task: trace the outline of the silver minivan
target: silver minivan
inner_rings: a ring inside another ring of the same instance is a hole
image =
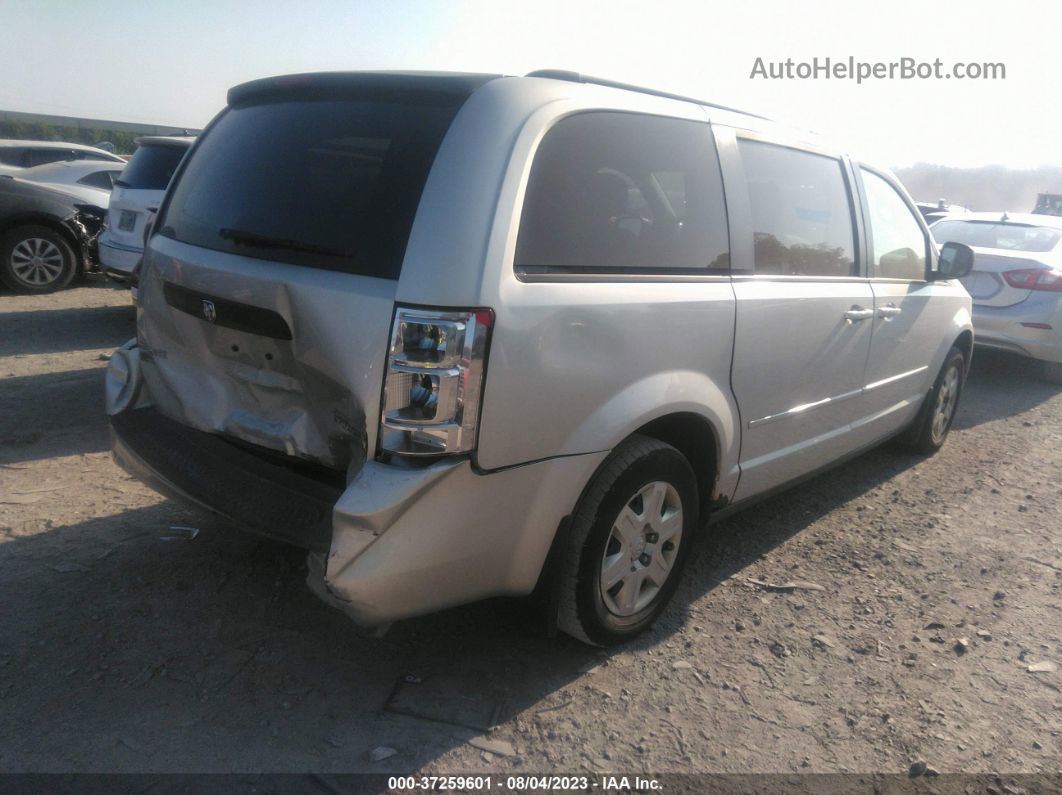
[[[490,596],[540,594],[555,626],[594,645],[620,642],[647,628],[668,603],[697,537],[712,520],[894,436],[929,454],[942,445],[956,410],[973,347],[970,298],[957,280],[971,269],[971,249],[950,243],[938,253],[917,210],[893,177],[816,138],[728,108],[566,72],[538,72],[524,77],[414,73],[329,73],[272,78],[239,85],[177,170],[150,234],[140,276],[136,338],[114,353],[106,377],[116,461],[163,492],[187,498],[249,529],[308,548],[311,588],[363,625],[377,625]]]

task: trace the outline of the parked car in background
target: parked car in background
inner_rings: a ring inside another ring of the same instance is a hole
[[[932,215],[947,212],[947,205],[942,198],[937,202],[916,202],[914,207],[921,213],[923,217],[928,219]]]
[[[1041,362],[1045,378],[1062,384],[1062,228],[1062,216],[997,213],[970,213],[946,218],[930,227],[938,243],[957,242],[970,246],[975,252],[974,269],[962,282],[973,299],[973,318],[977,344],[1013,352]]]
[[[78,273],[93,269],[92,243],[103,221],[103,209],[82,202],[76,197],[57,189],[7,176],[0,176],[0,280],[11,289],[23,293],[46,293],[65,287]]]
[[[23,169],[59,161],[96,160],[124,164],[124,160],[116,154],[94,147],[75,143],[0,139],[0,173],[20,177]]]
[[[1062,216],[1062,194],[1044,193],[1039,193],[1037,199],[1037,201],[1032,212],[1034,214],[1039,214],[1057,216]]]
[[[101,207],[104,211],[108,206],[114,182],[122,172],[123,164],[107,161],[87,160],[55,162],[27,168],[18,174],[19,178],[57,188],[86,202]]]
[[[922,202],[916,202],[915,206],[922,215],[927,224],[931,224],[951,214],[967,213],[967,208],[955,205],[948,205],[943,198],[936,203]]]
[[[339,73],[259,80],[230,90],[228,105],[178,168],[148,239],[139,276],[138,339],[114,352],[105,382],[117,461],[145,480],[261,532],[310,549],[311,587],[360,623],[378,624],[490,596],[542,593],[559,628],[591,644],[617,644],[647,629],[669,602],[702,524],[894,436],[926,454],[941,448],[954,418],[973,344],[969,297],[955,278],[969,272],[971,249],[950,243],[938,253],[919,214],[895,177],[811,135],[718,106],[569,73],[548,72],[526,76]]]
[[[168,183],[184,155],[195,140],[195,136],[145,136],[137,139],[138,147],[118,179],[111,194],[106,223],[98,241],[102,269],[109,277],[126,283],[142,254],[145,228],[161,203]]]

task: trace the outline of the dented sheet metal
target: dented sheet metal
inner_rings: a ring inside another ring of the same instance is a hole
[[[317,594],[365,626],[377,625],[492,595],[525,595],[533,590],[560,521],[578,499],[581,489],[608,453],[602,452],[547,460],[488,474],[476,473],[467,459],[443,461],[421,468],[400,468],[369,460],[334,506],[331,552],[327,558],[311,556],[308,581]]]
[[[197,248],[158,236],[153,243],[153,255],[141,278],[138,329],[141,371],[153,404],[164,414],[199,430],[222,434],[335,469],[357,471],[375,442],[375,423],[365,420],[378,414],[382,375],[396,283],[359,276],[275,263]],[[194,263],[182,256],[194,252]]]

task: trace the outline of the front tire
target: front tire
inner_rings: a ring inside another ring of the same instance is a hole
[[[906,446],[915,451],[927,455],[932,455],[943,446],[957,411],[965,378],[966,364],[964,355],[958,348],[952,347],[925,402],[914,423],[903,440]]]
[[[37,294],[53,292],[68,285],[74,277],[77,269],[77,259],[70,243],[59,233],[48,227],[36,225],[29,225],[16,228],[7,233],[0,243],[0,278],[11,290],[26,294]]]
[[[688,460],[674,447],[649,437],[631,436],[611,453],[589,484],[574,513],[561,574],[558,626],[569,635],[592,645],[609,646],[624,642],[648,629],[670,601],[686,563],[698,523],[697,481]]]

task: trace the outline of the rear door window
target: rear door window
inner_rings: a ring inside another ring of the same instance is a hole
[[[194,245],[264,259],[397,280],[416,209],[431,165],[456,110],[455,106],[342,99],[338,100],[284,101],[238,107],[227,111],[204,136],[176,182],[159,227],[161,234]]]
[[[738,145],[746,178],[753,222],[755,274],[831,277],[849,276],[855,274],[854,235],[851,200],[840,159],[810,152],[747,139],[739,139]]]
[[[144,144],[138,148],[120,176],[120,185],[129,189],[165,190],[177,167],[187,150],[185,147],[157,144]]]
[[[518,237],[515,264],[518,273],[610,272],[614,273],[729,272],[729,244],[719,165],[710,128],[705,123],[619,112],[584,112],[559,121],[544,137],[531,168]]]

